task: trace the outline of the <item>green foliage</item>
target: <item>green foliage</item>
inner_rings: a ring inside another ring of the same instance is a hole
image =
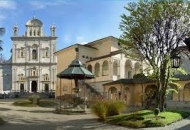
[[[106,120],[104,119],[108,116],[112,116],[120,114],[122,111],[126,109],[126,107],[124,103],[118,100],[97,100],[95,101],[94,101],[92,106],[91,108],[93,113],[98,116],[101,120]]]
[[[52,107],[57,106],[57,103],[53,100],[40,100],[37,105],[41,107]]]
[[[136,128],[142,128],[155,127],[159,127],[168,125],[172,123],[180,120],[189,116],[190,116],[190,112],[180,111],[170,111],[160,112],[159,117],[158,115],[156,120],[156,117],[155,119],[154,112],[150,110],[139,110],[137,116],[139,118],[134,118],[133,119],[134,115],[133,113],[128,113],[114,116],[108,117],[106,118],[106,122],[112,124],[121,126],[125,127]],[[160,120],[157,120],[158,119]]]
[[[160,112],[160,109],[159,108],[155,108],[154,110],[154,114],[156,118]]]
[[[107,108],[104,102],[97,102],[91,107],[93,108],[91,108],[93,113],[97,116],[98,116],[100,120],[104,121],[106,117],[107,113]]]
[[[135,74],[133,77],[133,79],[139,79],[137,78],[147,77],[142,73],[138,73],[140,74]]]
[[[28,97],[29,102],[30,101],[34,104],[38,104],[38,103],[40,100],[41,99],[39,95],[38,94],[34,94]]]
[[[29,107],[33,107],[37,105],[35,103],[34,105],[31,101],[27,100],[18,100],[20,101],[16,101],[12,104],[15,106]]]
[[[109,101],[110,100],[106,101],[107,113],[107,114],[105,115],[110,116],[118,115],[126,109],[126,105],[122,102],[118,100],[111,100]]]
[[[148,78],[154,79],[158,88],[159,88],[156,96],[157,102],[156,100],[156,105],[163,109],[164,102],[164,98],[168,85],[172,79],[173,75],[176,70],[171,68],[171,62],[170,58],[174,56],[183,52],[179,47],[179,46],[183,45],[183,40],[189,35],[190,29],[190,3],[182,0],[175,1],[169,0],[158,0],[154,1],[150,0],[141,0],[138,2],[130,2],[125,8],[128,13],[121,16],[120,28],[123,33],[122,34],[119,41],[121,47],[126,54],[133,57],[135,52],[141,60],[147,61],[150,67],[147,69],[151,69],[153,71],[147,70]],[[184,75],[184,71],[177,69],[183,73]]]
[[[32,101],[26,100],[20,100],[16,101],[12,104],[15,106],[30,107],[34,107],[38,106],[43,107],[50,107],[58,105],[57,104],[55,101],[51,100],[39,100],[37,104],[33,104]]]
[[[155,108],[154,111],[154,115],[156,116],[160,113],[160,109],[159,108]]]

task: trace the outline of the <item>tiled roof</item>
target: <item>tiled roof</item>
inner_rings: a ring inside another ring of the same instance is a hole
[[[185,81],[190,80],[190,74],[185,75],[179,74],[174,76],[176,77],[174,78],[179,78],[180,81]]]
[[[142,76],[144,77],[140,77],[133,79],[121,79],[111,82],[105,84],[103,85],[108,85],[121,83],[126,84],[130,84],[143,83],[149,83],[153,82],[153,80],[146,78],[148,77]]]
[[[121,79],[111,82],[103,84],[105,85],[109,85],[121,83],[125,84],[129,84],[144,83],[150,83],[155,82],[153,80],[146,78],[148,77],[143,76],[141,77],[140,77],[133,79]],[[190,74],[186,75],[175,75],[175,78],[179,78],[179,81],[185,81],[190,80]]]

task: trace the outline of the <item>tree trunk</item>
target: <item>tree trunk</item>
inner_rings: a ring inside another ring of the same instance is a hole
[[[169,71],[166,71],[167,65],[167,61],[166,61],[164,62],[163,63],[163,64],[160,69],[160,79],[157,80],[159,80],[158,83],[158,91],[157,102],[157,106],[160,110],[161,112],[164,111],[165,101],[165,95],[167,87],[168,83],[167,85],[168,81],[167,82],[168,78],[167,76],[168,76],[167,72]]]
[[[162,90],[160,95],[160,99],[159,106],[160,112],[164,111],[164,106],[165,98],[165,94],[163,90]]]

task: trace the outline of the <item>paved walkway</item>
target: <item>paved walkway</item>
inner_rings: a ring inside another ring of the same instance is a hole
[[[79,115],[65,115],[55,114],[51,112],[55,109],[53,108],[32,107],[17,107],[13,106],[11,101],[9,102],[4,102],[4,100],[0,100],[0,117],[4,119],[7,123],[4,125],[0,126],[0,130],[133,130],[127,128],[116,126],[111,125],[99,122],[97,120],[96,116],[92,115],[93,114]],[[165,127],[159,128],[139,129],[142,130],[189,130],[190,128],[190,118],[184,120]]]

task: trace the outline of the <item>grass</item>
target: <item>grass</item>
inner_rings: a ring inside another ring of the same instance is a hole
[[[57,105],[57,103],[55,101],[51,100],[41,100],[37,103],[39,104],[33,104],[31,101],[27,100],[20,100],[16,101],[12,104],[16,106],[29,107],[34,107],[38,106],[43,107],[52,107]]]
[[[125,126],[123,127],[138,128],[156,127],[160,127],[168,125],[172,123],[180,120],[189,116],[190,116],[190,112],[178,111],[168,111],[162,112],[158,115],[157,119],[156,119],[152,110],[142,110],[134,112],[131,113],[114,116],[106,118],[106,122],[109,123],[116,125]]]

